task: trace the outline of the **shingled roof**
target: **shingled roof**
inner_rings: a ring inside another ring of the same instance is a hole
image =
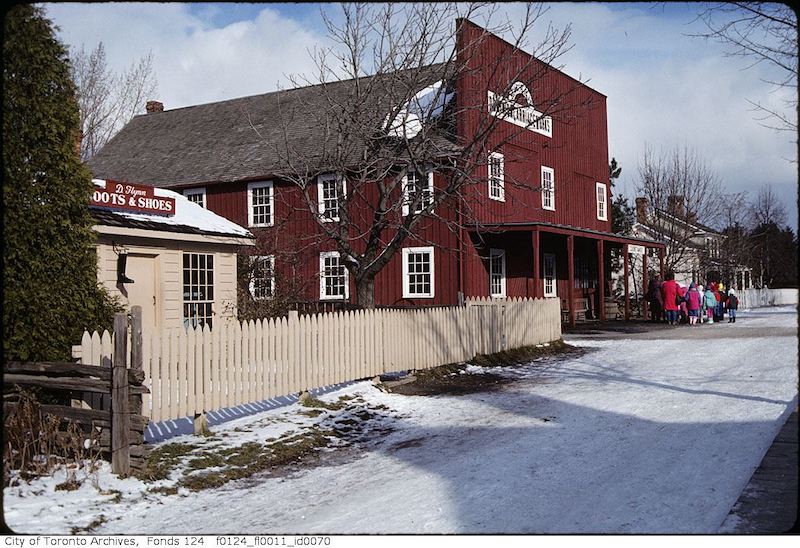
[[[328,98],[332,97],[337,101],[348,101],[354,79],[330,83],[304,87],[136,116],[87,163],[96,178],[142,183],[165,188],[258,178],[275,175],[285,169],[286,150],[292,150],[305,159],[313,158],[321,148],[320,114],[326,110]],[[443,64],[418,68],[414,81],[429,84],[442,79]],[[392,93],[386,93],[386,104],[372,106],[378,125],[392,106]],[[360,79],[366,81],[386,77],[373,76]]]

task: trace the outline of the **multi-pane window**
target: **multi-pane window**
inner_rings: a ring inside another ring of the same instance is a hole
[[[275,275],[274,271],[275,263],[274,256],[254,256],[250,258],[252,262],[250,285],[250,291],[253,298],[257,300],[270,299],[274,297],[275,293]]]
[[[554,254],[543,254],[544,297],[553,297],[557,296],[556,279],[556,263]]]
[[[490,297],[506,297],[506,257],[505,250],[501,249],[490,249],[489,266]]]
[[[212,328],[212,321],[214,294],[214,272],[213,255],[209,254],[189,253],[183,253],[183,317],[184,325],[193,327],[207,325]]]
[[[500,201],[504,201],[504,156],[500,153],[494,152],[489,155],[488,165],[489,198]]]
[[[334,300],[347,299],[349,292],[349,284],[348,271],[341,261],[339,252],[325,252],[320,254],[320,300]]]
[[[273,192],[273,185],[271,181],[265,182],[256,182],[248,184],[247,200],[248,200],[248,222],[250,227],[260,227],[271,226],[273,223],[274,205]]]
[[[338,190],[338,182],[342,184],[342,193],[346,192],[345,182],[344,178],[338,181],[335,174],[326,174],[318,176],[317,182],[318,190],[318,200],[319,212],[323,219],[337,221],[339,218],[340,198]]]
[[[419,297],[424,298],[430,298],[434,297],[434,252],[433,247],[417,247],[413,248],[403,248],[403,298],[410,298]]]
[[[555,210],[555,204],[554,171],[552,168],[542,166],[541,171],[541,179],[542,209]]]
[[[608,221],[607,212],[607,188],[605,184],[597,182],[596,185],[597,215],[598,220]]]
[[[184,190],[183,194],[190,202],[195,203],[199,205],[204,208],[206,207],[206,188],[196,188],[194,189],[190,189]]]
[[[433,172],[421,173],[410,169],[403,178],[403,193],[404,197],[403,206],[403,216],[408,215],[411,211],[413,206],[413,213],[419,213],[431,204],[433,200]]]

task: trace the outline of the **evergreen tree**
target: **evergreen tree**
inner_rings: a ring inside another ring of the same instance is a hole
[[[634,211],[627,198],[619,194],[612,200],[611,209],[612,219],[612,232],[625,235],[629,235],[635,220]],[[615,158],[612,157],[609,168],[610,174],[610,185],[613,190],[616,179],[621,175],[622,168],[618,164]]]
[[[3,195],[4,246],[3,283],[3,332],[5,360],[69,360],[71,345],[79,343],[83,330],[110,327],[115,305],[106,292],[98,285],[96,255],[92,245],[92,221],[88,209],[88,201],[92,190],[91,175],[81,163],[75,147],[79,121],[74,85],[71,79],[66,50],[55,38],[52,24],[45,17],[41,7],[21,3],[8,10],[4,22],[3,53]]]

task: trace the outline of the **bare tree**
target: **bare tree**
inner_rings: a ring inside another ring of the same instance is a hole
[[[692,149],[686,147],[657,154],[647,145],[639,171],[637,187],[638,196],[645,197],[652,212],[648,224],[660,233],[665,245],[665,269],[677,272],[696,247],[694,229],[686,223],[702,223],[707,226],[716,226],[720,220],[720,206],[721,186],[718,177]]]
[[[786,216],[786,212],[785,208],[777,196],[773,191],[771,185],[768,184],[761,187],[755,200],[746,210],[750,213],[750,224],[755,228],[762,225],[773,224],[780,228],[785,222]]]
[[[104,45],[101,41],[93,51],[87,52],[84,47],[71,52],[71,69],[72,77],[76,85],[82,134],[81,149],[81,157],[84,161],[90,158],[98,151],[138,112],[143,112],[147,99],[152,98],[157,91],[157,83],[155,78],[152,53],[148,53],[137,62],[133,63],[123,73],[117,73],[108,67]]]
[[[309,246],[323,239],[333,241],[355,283],[359,306],[374,307],[374,279],[408,240],[425,241],[424,228],[440,222],[460,239],[464,228],[476,226],[474,186],[486,182],[491,170],[489,153],[531,128],[548,126],[556,119],[570,124],[589,104],[574,93],[580,83],[569,90],[556,90],[542,83],[556,68],[551,64],[568,49],[569,27],[560,31],[549,26],[540,33],[541,41],[533,47],[526,41],[536,23],[542,20],[547,8],[528,4],[515,26],[508,22],[489,27],[499,10],[495,4],[344,4],[339,22],[325,13],[324,20],[334,47],[314,51],[315,75],[291,78],[293,86],[314,86],[313,98],[288,102],[281,114],[284,137],[277,151],[286,167],[280,176],[298,187],[304,197],[303,211],[312,215],[320,231],[316,240],[309,238]],[[490,81],[500,82],[496,100],[490,106],[485,88],[474,105],[456,100],[456,81],[477,74],[478,70],[488,72]],[[531,98],[523,99],[512,86],[522,80],[535,88],[536,116],[519,125],[509,124],[498,137],[499,120],[517,111],[534,109]],[[291,132],[297,117],[311,117],[319,131],[313,147],[298,145]],[[506,51],[494,58],[482,57],[480,69],[473,58],[493,33],[510,36]],[[317,175],[326,172],[338,174],[325,192],[339,201],[329,207],[320,207],[321,198],[316,195]],[[483,25],[474,41],[457,44],[457,25],[478,17]],[[506,169],[505,184],[540,190],[529,182],[511,180]],[[457,125],[474,113],[469,132],[459,131]],[[431,187],[427,173],[435,171],[442,181]],[[516,207],[542,207],[533,201]],[[506,165],[516,160],[510,155],[505,156]],[[533,57],[519,55],[526,49]]]
[[[798,129],[797,120],[798,35],[797,16],[788,3],[770,2],[723,2],[707,5],[697,17],[706,25],[708,32],[693,35],[715,40],[729,47],[729,55],[752,59],[752,65],[766,63],[776,68],[780,76],[776,79],[766,81],[779,89],[787,89],[790,98],[785,101],[785,110],[765,105],[760,101],[748,101],[762,115],[760,119],[767,127],[796,134]]]

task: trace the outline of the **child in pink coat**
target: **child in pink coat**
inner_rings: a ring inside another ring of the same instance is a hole
[[[701,307],[702,295],[693,281],[687,291],[686,303],[690,325],[697,325]]]

